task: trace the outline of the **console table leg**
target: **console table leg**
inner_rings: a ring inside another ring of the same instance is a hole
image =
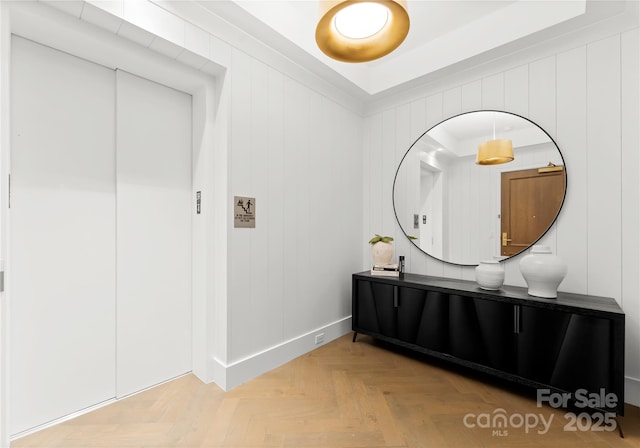
[[[616,416],[615,420],[616,422],[616,426],[618,430],[619,434],[621,438],[624,438],[624,433],[621,425],[620,422]]]
[[[356,342],[357,334],[357,332],[354,332],[352,342]]]

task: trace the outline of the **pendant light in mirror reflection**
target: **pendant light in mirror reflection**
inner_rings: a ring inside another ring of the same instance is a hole
[[[326,0],[320,2],[320,19],[316,28],[316,42],[321,51],[331,58],[344,62],[365,62],[377,59],[386,55],[396,49],[404,40],[408,34],[410,23],[405,0],[370,0],[366,1],[358,0]]]
[[[476,164],[481,165],[493,165],[511,162],[514,160],[512,141],[507,139],[496,139],[496,128],[495,111],[493,114],[493,139],[483,142],[478,145],[476,161]]]

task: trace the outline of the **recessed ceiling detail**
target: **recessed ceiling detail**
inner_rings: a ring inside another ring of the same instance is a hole
[[[527,0],[406,0],[406,7],[411,25],[405,40],[393,51],[377,59],[355,64],[345,63],[328,56],[320,50],[316,42],[317,19],[325,13],[319,0],[235,0],[211,1],[201,0],[200,5],[280,52],[288,58],[336,85],[346,88],[357,97],[364,99],[385,95],[445,76],[469,65],[500,58],[548,40],[577,31],[615,16],[619,18],[638,15],[638,2],[634,0],[559,0],[555,1]],[[333,0],[334,6],[342,1]],[[376,32],[364,30],[364,34]],[[390,0],[382,3],[396,3]]]

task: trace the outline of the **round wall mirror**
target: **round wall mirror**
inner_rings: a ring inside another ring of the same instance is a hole
[[[480,261],[493,259],[502,260],[524,251],[541,238],[555,222],[564,201],[566,190],[566,169],[562,155],[555,142],[540,126],[521,116],[501,111],[475,111],[454,116],[434,126],[418,138],[407,151],[398,167],[393,186],[393,202],[396,218],[403,232],[421,250],[434,258],[457,265],[477,265]],[[512,140],[513,160],[507,163],[484,165],[475,163],[479,145],[491,140]]]

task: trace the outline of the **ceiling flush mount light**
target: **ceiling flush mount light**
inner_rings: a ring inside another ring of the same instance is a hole
[[[478,146],[477,153],[476,164],[483,165],[495,165],[510,162],[514,160],[514,154],[511,140],[503,139],[495,139],[495,116],[494,114],[493,125],[493,140],[485,141]]]
[[[407,12],[405,0],[329,0],[320,2],[321,8],[321,16],[316,29],[316,41],[320,49],[328,56],[334,59],[345,62],[365,62],[377,59],[388,54],[397,48],[406,38],[409,28],[409,17]]]

